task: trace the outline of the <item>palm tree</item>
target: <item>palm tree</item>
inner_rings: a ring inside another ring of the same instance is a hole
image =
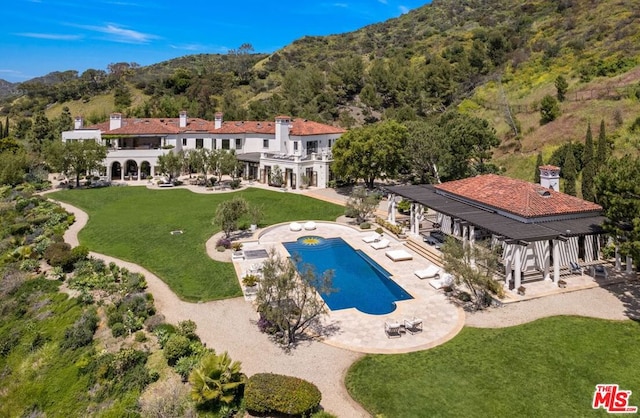
[[[191,385],[191,398],[199,404],[205,404],[207,403],[228,405],[234,402],[238,394],[239,390],[246,382],[246,377],[241,371],[241,363],[237,361],[232,362],[227,352],[217,355],[212,352],[204,357],[199,364],[191,373],[189,377],[189,381]]]

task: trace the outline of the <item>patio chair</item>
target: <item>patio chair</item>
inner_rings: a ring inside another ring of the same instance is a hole
[[[423,323],[422,319],[414,317],[410,319],[405,319],[404,322],[405,330],[413,335],[414,334],[418,332],[422,332],[423,328]]]
[[[304,224],[304,229],[307,230],[315,230],[316,228],[316,223],[313,221],[309,221]]]
[[[606,279],[608,279],[609,273],[608,275],[608,270],[602,265],[593,265],[595,266],[591,266],[591,274],[594,279],[596,279],[599,277]]]
[[[380,241],[382,238],[382,234],[374,233],[361,238],[365,243],[369,243],[369,244]]]
[[[413,273],[420,279],[434,278],[439,275],[440,270],[437,266],[433,265],[431,265],[425,269],[418,270]]]
[[[578,263],[574,261],[570,261],[569,263],[570,267],[570,273],[574,274],[578,274],[582,275],[583,273],[583,267],[581,267]]]
[[[290,222],[289,229],[292,231],[297,232],[295,231],[300,231],[302,230],[302,226],[300,223],[296,222],[292,222],[291,224]]]
[[[385,332],[388,338],[397,337],[401,337],[401,323],[394,319],[389,319],[391,320],[386,321],[384,326],[385,328]]]
[[[377,249],[375,250],[383,249],[389,247],[390,243],[391,242],[387,239],[381,239],[380,241],[370,244],[372,248]]]

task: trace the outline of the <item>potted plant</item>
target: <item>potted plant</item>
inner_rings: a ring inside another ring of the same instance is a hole
[[[517,293],[518,295],[523,296],[525,295],[526,289],[524,286],[520,286],[519,288],[518,286]]]
[[[568,283],[564,280],[562,279],[558,281],[558,287],[562,288],[566,288],[567,284]]]
[[[256,230],[264,214],[262,205],[250,205],[249,210],[249,217],[251,218],[251,222],[250,229],[252,232]]]
[[[245,275],[242,279],[242,283],[245,288],[245,293],[249,294],[250,293],[255,293],[257,290],[257,286],[259,281],[259,277],[258,276],[253,274]]]

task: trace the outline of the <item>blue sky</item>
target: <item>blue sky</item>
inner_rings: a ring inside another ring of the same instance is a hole
[[[244,43],[252,44],[256,52],[272,52],[305,35],[325,35],[352,31],[372,23],[381,22],[401,15],[430,1],[424,0],[331,0],[327,1],[299,0],[260,1],[150,0],[13,0],[3,8],[0,30],[0,79],[18,83],[53,71],[76,70],[82,72],[88,68],[105,69],[111,62],[135,62],[143,66],[188,54],[209,53],[226,53]]]

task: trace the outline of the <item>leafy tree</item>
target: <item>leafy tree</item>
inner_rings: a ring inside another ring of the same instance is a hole
[[[539,184],[540,184],[540,171],[539,167],[543,165],[543,157],[541,152],[539,152],[537,156],[534,173],[534,183]]]
[[[171,151],[158,157],[158,164],[161,173],[168,175],[170,179],[174,178],[179,176],[182,170],[183,164],[183,160],[181,152],[175,152]]]
[[[443,114],[438,122],[443,136],[442,142],[443,150],[440,175],[443,180],[452,180],[470,177],[475,175],[496,172],[498,168],[489,162],[492,156],[492,149],[500,144],[494,130],[486,120],[452,111]]]
[[[363,222],[370,217],[377,207],[381,199],[380,195],[376,193],[367,191],[363,186],[355,186],[353,189],[345,205],[347,211],[351,211],[356,214],[357,222],[358,224]]]
[[[596,178],[595,183],[597,201],[604,207],[604,213],[607,218],[604,225],[605,230],[609,232],[619,246],[621,254],[631,256],[635,262],[636,266],[640,265],[640,161],[634,156],[628,154],[619,159],[610,159],[603,167]]]
[[[211,150],[208,154],[208,166],[218,177],[218,182],[222,182],[222,175],[230,175],[234,178],[238,176],[239,163],[234,149],[228,150],[219,149],[217,150]]]
[[[247,213],[248,208],[248,204],[246,200],[240,197],[234,197],[233,199],[227,200],[220,203],[216,209],[215,216],[213,220],[213,224],[219,226],[224,231],[226,238],[229,238],[232,232],[237,229],[237,222],[243,215]]]
[[[341,136],[336,142],[332,149],[334,158],[333,169],[337,176],[344,178],[363,179],[368,189],[374,189],[374,179],[394,178],[404,163],[404,152],[407,139],[407,128],[395,121],[391,120],[372,125],[354,129]]]
[[[595,161],[596,161],[596,171],[598,171],[604,164],[607,160],[608,156],[608,151],[609,145],[606,137],[604,120],[602,118],[600,125],[600,130],[597,145]]]
[[[490,305],[491,299],[487,296],[491,293],[503,298],[503,288],[494,278],[494,273],[498,266],[498,258],[495,253],[479,244],[472,246],[468,244],[466,245],[456,239],[448,238],[442,248],[444,262],[444,268],[448,273],[453,275],[456,284],[464,283],[471,292],[474,300],[476,310]]]
[[[99,144],[92,140],[87,139],[67,142],[54,141],[47,149],[46,158],[47,162],[51,167],[60,172],[75,175],[76,181],[76,186],[80,187],[80,177],[83,175],[99,168],[106,157],[107,153],[106,147]]]
[[[117,85],[114,91],[114,104],[118,110],[122,110],[130,106],[132,102],[131,93],[129,88],[125,84]]]
[[[43,147],[54,139],[54,133],[51,123],[43,111],[39,111],[34,115],[30,135],[30,143],[32,151],[39,153],[43,150]]]
[[[549,95],[543,96],[540,106],[541,119],[540,123],[545,124],[550,122],[556,119],[560,114],[560,108],[557,99]]]
[[[292,260],[283,258],[274,251],[271,251],[267,260],[263,263],[262,276],[256,299],[257,309],[261,316],[261,321],[265,321],[275,328],[277,334],[282,338],[281,342],[288,347],[294,344],[299,336],[322,315],[327,314],[326,306],[319,293],[330,293],[333,275],[333,271],[325,271],[319,277],[309,264],[300,264],[296,258]],[[297,270],[294,263],[298,264]]]
[[[232,405],[238,400],[241,395],[241,390],[246,382],[246,377],[241,371],[241,363],[237,361],[233,362],[226,351],[219,356],[214,353],[210,353],[204,356],[197,367],[193,370],[189,376],[189,382],[191,385],[191,399],[201,406],[215,408],[225,405]]]
[[[568,84],[565,78],[561,75],[560,75],[556,78],[555,83],[555,85],[557,93],[556,95],[557,99],[559,102],[563,102],[565,100],[566,94],[568,88]]]
[[[407,158],[407,163],[412,177],[412,181],[419,184],[432,183],[440,183],[439,165],[443,158],[444,146],[444,135],[440,127],[436,122],[421,120],[419,121],[411,121],[404,123],[408,130],[408,136],[405,153]]]
[[[585,141],[585,145],[583,159],[584,168],[582,170],[582,182],[581,186],[583,199],[590,201],[595,201],[594,188],[594,180],[596,173],[597,164],[594,157],[594,148],[590,122],[588,125]]]
[[[346,101],[351,100],[360,92],[363,87],[364,81],[364,64],[361,56],[353,54],[347,57],[336,60],[331,67],[329,75],[329,84],[336,94],[341,103],[346,103]]]
[[[26,153],[23,149],[19,148],[14,151],[8,151],[0,152],[0,185],[9,185],[14,186],[23,183],[27,171],[29,167],[29,160]]]
[[[567,150],[570,146],[573,153],[576,165],[576,170],[578,171],[582,170],[584,166],[583,162],[584,148],[584,144],[580,142],[575,143],[570,145],[568,141],[554,151],[551,156],[548,163],[560,167],[564,167],[565,163],[565,158],[567,154]],[[562,171],[560,173],[561,177],[565,177]]]
[[[576,180],[577,174],[576,163],[572,149],[572,145],[570,142],[566,152],[564,163],[564,166],[562,167],[562,171],[564,174],[564,193],[572,196],[576,196]]]

